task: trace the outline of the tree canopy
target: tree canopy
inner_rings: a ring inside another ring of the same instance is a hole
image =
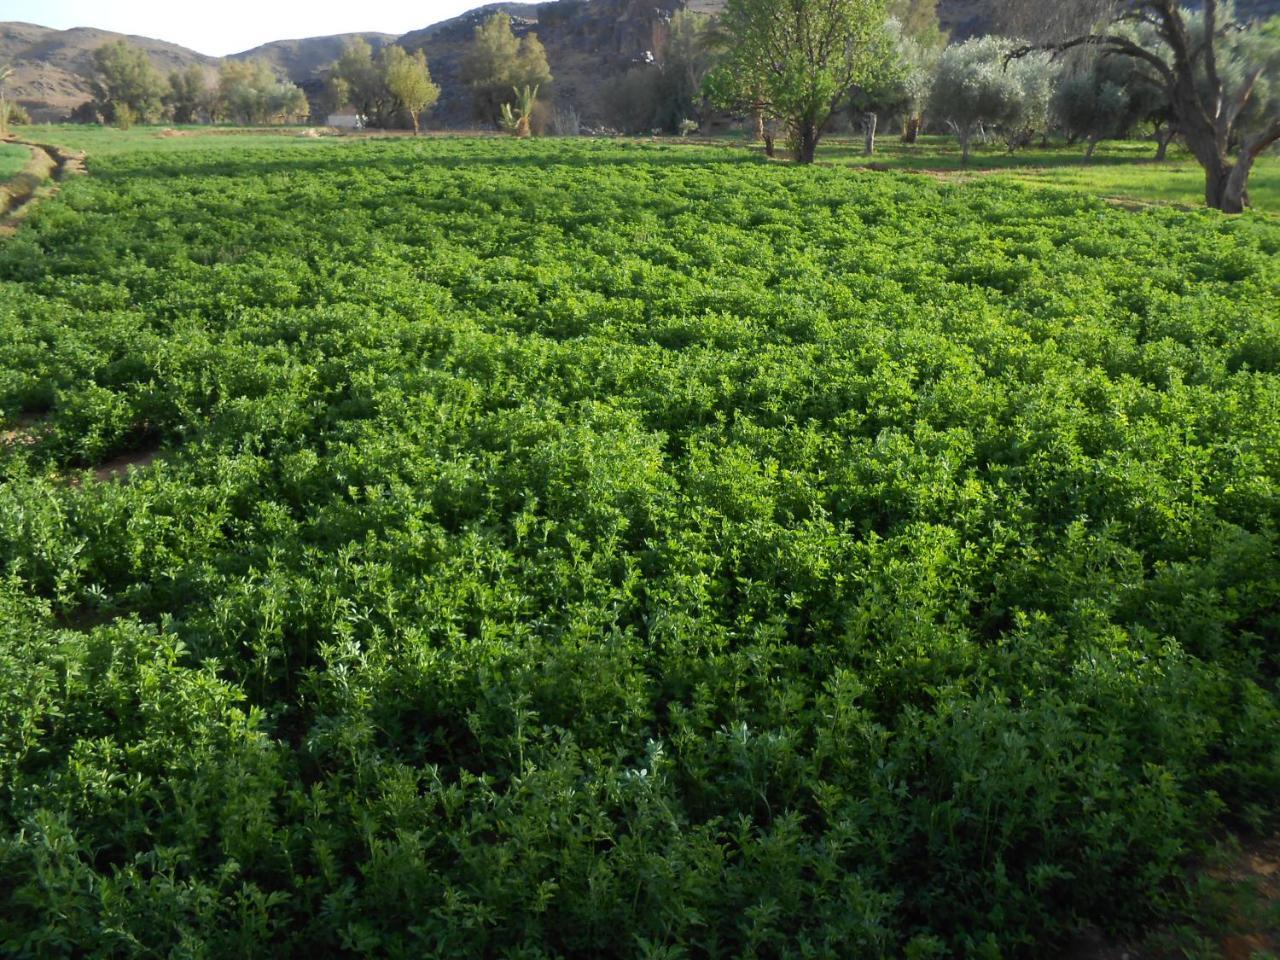
[[[159,119],[163,112],[163,100],[168,87],[143,51],[120,39],[98,47],[93,54],[93,62],[96,76],[93,85],[95,101],[103,117],[109,122],[128,123],[135,119],[145,121]]]
[[[1280,27],[1247,23],[1228,0],[1204,0],[1200,10],[1190,11],[1174,0],[1088,0],[1074,8],[1073,18],[1039,43],[1015,50],[1015,57],[1046,48],[1059,53],[1085,46],[1099,48],[1104,54],[1129,58],[1166,94],[1173,118],[1189,149],[1205,171],[1206,205],[1229,212],[1240,212],[1248,203],[1247,183],[1257,157],[1280,138]],[[1013,5],[1056,24],[1048,0],[1024,0]]]
[[[369,43],[362,38],[356,38],[346,46],[342,55],[332,68],[328,98],[334,106],[351,105],[367,125],[384,129],[412,125],[415,133],[419,131],[421,115],[437,103],[440,91],[432,79],[424,52],[420,50],[410,54],[397,45],[384,46],[375,55]]]
[[[724,59],[709,78],[708,88],[715,100],[725,107],[755,109],[783,121],[788,131],[794,156],[799,163],[812,163],[817,146],[833,113],[844,103],[855,88],[871,86],[893,60],[893,40],[887,25],[886,0],[728,0],[721,17],[723,31],[729,43]]]
[[[192,63],[184,70],[171,72],[169,76],[169,91],[165,94],[164,101],[175,123],[188,124],[197,122],[202,113],[211,109],[211,100],[208,80],[204,68]]]
[[[241,124],[260,124],[287,121],[307,116],[310,108],[304,92],[295,85],[278,77],[271,65],[263,60],[240,61],[224,60],[220,66],[218,88],[218,112],[225,118]]]
[[[1043,53],[1008,62],[1012,44],[1001,38],[989,36],[973,39],[947,48],[940,57],[929,101],[930,113],[954,131],[961,145],[963,162],[968,162],[974,137],[981,131],[1020,132],[1045,122],[1051,90],[1048,55]]]
[[[530,33],[520,39],[514,35],[510,15],[497,11],[475,27],[472,43],[465,54],[462,65],[462,79],[472,88],[476,117],[497,124],[502,103],[511,101],[515,90],[530,87],[546,88],[553,80],[545,49],[535,34]]]
[[[438,100],[441,90],[432,80],[424,52],[420,49],[411,55],[398,46],[393,45],[383,50],[380,59],[387,89],[390,94],[410,117],[416,135],[419,131],[421,114],[432,107]]]

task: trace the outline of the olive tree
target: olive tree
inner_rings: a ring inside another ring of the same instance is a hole
[[[208,81],[204,69],[198,65],[192,64],[182,71],[172,71],[169,76],[169,92],[165,94],[164,102],[169,109],[174,122],[180,124],[190,124],[198,121],[202,112],[208,109],[211,100]]]
[[[722,61],[709,75],[706,88],[714,102],[731,109],[744,109],[781,120],[789,132],[794,159],[800,163],[813,163],[816,148],[834,112],[844,104],[857,87],[871,87],[893,61],[893,39],[887,27],[886,0],[727,0],[721,19],[721,31],[729,41]]]
[[[985,37],[970,40],[948,48],[939,59],[929,100],[929,112],[950,127],[961,145],[963,163],[969,163],[973,138],[989,128],[1013,136],[1045,121],[1051,89],[1049,56],[1045,53],[1008,62],[1012,47],[1011,42],[995,37]]]
[[[1050,26],[1038,34],[1051,37],[1012,52],[1016,58],[1047,50],[1058,53],[1084,46],[1099,48],[1105,54],[1130,58],[1164,91],[1177,130],[1205,173],[1205,197],[1207,206],[1232,213],[1241,212],[1248,203],[1247,183],[1257,158],[1280,138],[1280,29],[1274,21],[1266,25],[1249,24],[1228,0],[1204,0],[1194,12],[1179,5],[1178,0],[1083,0],[1073,5],[1041,0],[1016,0],[1029,23],[1041,20]],[[1143,29],[1140,36],[1133,35],[1134,26]]]
[[[375,54],[369,43],[362,38],[355,38],[346,45],[340,58],[333,64],[324,98],[326,106],[352,106],[365,126],[386,129],[411,125],[416,135],[420,130],[421,115],[438,102],[440,90],[431,77],[425,54],[421,49],[410,54],[398,45],[385,45]]]
[[[395,122],[392,97],[386,85],[384,74],[375,58],[373,48],[363,37],[356,37],[346,44],[341,55],[331,68],[329,94],[336,107],[351,105],[364,125],[384,128]]]
[[[891,66],[880,74],[873,83],[856,88],[849,100],[850,119],[863,124],[865,136],[864,152],[868,157],[874,154],[881,115],[895,115],[903,118],[903,142],[914,142],[923,123],[923,112],[942,45],[939,32],[908,32],[905,26],[897,22],[895,18],[890,25],[895,37],[895,55]]]
[[[224,117],[244,125],[285,122],[305,116],[309,111],[309,104],[303,91],[295,85],[278,77],[271,65],[263,60],[242,61],[224,60],[219,69],[218,94],[218,112]]]
[[[1152,84],[1130,59],[1108,56],[1091,56],[1079,65],[1074,74],[1063,79],[1054,94],[1053,113],[1072,143],[1083,138],[1086,143],[1085,159],[1092,158],[1098,144],[1107,139],[1124,138],[1141,122],[1154,118],[1166,107],[1166,101],[1158,85]]]

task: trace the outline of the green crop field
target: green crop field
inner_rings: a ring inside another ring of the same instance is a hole
[[[31,157],[31,153],[26,147],[19,144],[0,142],[0,181],[11,178],[20,172]]]
[[[91,155],[89,167],[0,247],[0,955],[20,957],[1040,957],[1089,925],[1120,935],[1187,916],[1195,892],[1186,872],[1223,833],[1274,831],[1280,768],[1280,221],[1159,206],[1134,212],[1064,189],[769,163],[740,149],[590,141],[141,138]]]

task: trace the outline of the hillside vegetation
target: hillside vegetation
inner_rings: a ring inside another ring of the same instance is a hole
[[[1031,957],[1087,922],[1118,930],[1184,908],[1187,859],[1217,830],[1274,826],[1280,724],[1280,230],[1273,219],[1160,209],[1128,213],[1070,192],[766,163],[741,151],[578,141],[232,141],[102,155],[0,249],[0,895],[0,951],[10,956]]]

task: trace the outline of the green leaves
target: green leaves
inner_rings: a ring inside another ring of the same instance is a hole
[[[894,43],[887,26],[886,0],[834,0],[828,3],[811,0],[728,0],[721,17],[721,32],[728,38],[726,55],[708,78],[707,88],[712,98],[724,106],[765,113],[786,123],[793,139],[797,161],[812,163],[813,152],[829,118],[856,87],[872,87],[891,67]]]
[[[581,141],[236,142],[102,157],[0,249],[0,897],[0,953],[19,954],[688,956],[859,955],[1036,954],[1078,921],[1119,926],[1177,910],[1178,871],[1227,814],[1267,828],[1280,782],[1277,722],[1280,442],[1275,225],[1163,209],[1134,215],[1062,193],[762,165],[743,151]],[[121,484],[84,471],[142,445],[165,456]]]

